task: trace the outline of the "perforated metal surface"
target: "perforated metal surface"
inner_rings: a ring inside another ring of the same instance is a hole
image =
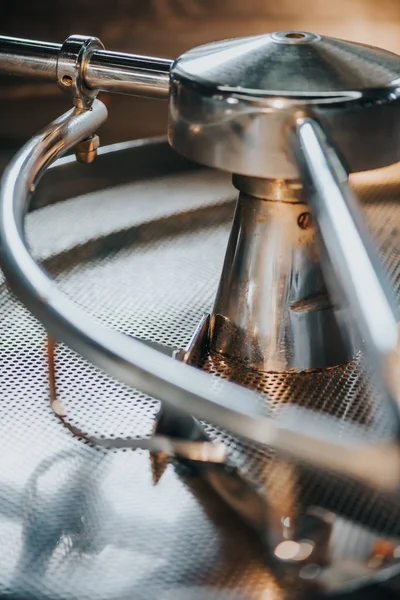
[[[0,548],[0,590],[22,597],[171,599],[236,598],[278,599],[284,596],[280,586],[263,562],[260,543],[200,481],[179,477],[171,464],[157,486],[153,487],[148,452],[95,449],[72,437],[55,418],[49,406],[45,353],[46,333],[0,282]],[[175,346],[186,345],[203,312],[211,309],[216,290],[234,206],[235,193],[227,176],[202,169],[162,176],[97,192],[38,210],[28,216],[28,232],[35,255],[41,258],[67,294],[103,323],[130,334]],[[203,367],[218,376],[234,378],[269,395],[264,400],[272,415],[290,402],[335,415],[339,420],[338,437],[349,420],[369,426],[365,435],[373,439],[392,435],[391,425],[383,416],[378,395],[359,356],[351,365],[325,372],[291,376],[241,372],[217,357],[210,357]],[[91,434],[110,436],[149,436],[160,403],[107,377],[60,344],[56,359],[58,394],[66,408],[70,422]],[[289,481],[294,490],[289,499],[296,504],[300,498],[320,503],[391,535],[400,535],[400,512],[393,502],[350,486],[334,493],[329,482],[279,462],[269,451],[245,444],[207,424],[207,431],[227,442],[232,458],[254,479],[264,483],[278,503],[288,493]],[[400,211],[397,207],[397,167],[389,170],[394,182],[383,189],[367,179],[356,182],[366,200],[366,211],[398,291],[399,285]],[[366,529],[350,527],[338,520],[341,555],[367,556],[373,537]]]

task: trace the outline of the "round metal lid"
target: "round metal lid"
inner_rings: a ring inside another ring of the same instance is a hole
[[[222,92],[239,93],[243,95],[274,95],[313,98],[392,87],[400,77],[400,62],[399,57],[390,52],[370,46],[340,40],[300,31],[284,31],[211,43],[188,51],[176,61],[172,72],[175,77]]]

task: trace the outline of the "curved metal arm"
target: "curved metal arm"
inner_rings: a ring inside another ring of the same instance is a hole
[[[319,438],[300,433],[273,420],[263,417],[257,393],[226,381],[215,381],[209,374],[174,360],[136,340],[110,329],[91,319],[71,300],[60,291],[57,286],[33,259],[28,251],[24,231],[24,220],[35,185],[48,166],[81,139],[92,133],[106,119],[106,108],[96,99],[90,111],[69,111],[28,142],[15,157],[4,174],[0,194],[0,255],[2,268],[14,292],[56,339],[61,339],[85,358],[114,377],[185,412],[228,429],[237,434],[270,446],[293,458],[349,475],[368,484],[394,491],[399,484],[400,460],[398,448],[389,445],[372,447],[353,443],[329,441],[329,431],[318,432]]]
[[[391,291],[358,206],[357,201],[349,185],[347,174],[335,150],[319,124],[311,118],[301,118],[297,120],[293,145],[295,157],[310,189],[309,201],[317,220],[326,254],[327,267],[325,271],[332,296],[340,305],[349,308],[345,325],[355,332],[363,342],[373,370],[395,408],[396,416],[400,423],[400,382],[399,331]]]

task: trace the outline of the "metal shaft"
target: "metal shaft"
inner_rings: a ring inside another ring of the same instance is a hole
[[[106,118],[106,108],[96,99],[90,111],[73,110],[58,119],[29,141],[14,158],[4,173],[0,193],[0,251],[1,265],[10,285],[20,299],[45,326],[56,339],[61,339],[88,360],[117,379],[167,403],[175,409],[189,413],[200,419],[214,423],[239,435],[270,446],[288,456],[331,470],[350,475],[361,481],[392,492],[398,489],[400,468],[399,446],[392,444],[370,446],[342,438],[338,444],[330,429],[307,432],[308,417],[303,424],[296,415],[296,428],[264,416],[258,396],[252,391],[221,379],[215,387],[215,380],[206,373],[174,360],[122,333],[109,329],[92,319],[61,291],[30,255],[25,237],[24,220],[35,185],[51,163],[97,129]]]
[[[321,126],[312,118],[302,118],[297,121],[294,143],[294,153],[300,168],[310,188],[309,201],[317,220],[326,254],[326,266],[325,273],[332,296],[343,306],[348,308],[345,325],[356,332],[363,342],[375,374],[379,377],[389,398],[398,406],[400,401],[400,383],[398,375],[399,355],[399,332],[389,285],[377,255],[363,218],[358,208],[356,199],[349,185],[347,173],[333,147],[328,140]]]
[[[154,98],[167,98],[169,94],[169,72],[172,60],[101,50],[93,51],[85,70],[85,83],[88,87],[96,90]],[[56,81],[57,58],[61,49],[61,44],[51,43],[0,36],[0,74],[21,76],[44,81]]]

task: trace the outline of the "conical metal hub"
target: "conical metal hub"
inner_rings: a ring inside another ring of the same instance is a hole
[[[400,76],[400,64],[397,56],[381,49],[306,32],[293,32],[288,31],[218,42],[205,45],[190,51],[181,57],[175,65],[175,73],[195,83],[216,88],[221,91],[252,95],[266,95],[271,94],[309,98],[314,99],[319,96],[342,94],[351,94],[357,91],[384,88],[393,84]]]
[[[294,179],[300,178],[299,169],[287,148],[287,134],[297,115],[310,114],[322,121],[340,150],[350,172],[369,170],[389,165],[400,160],[400,61],[397,55],[377,48],[303,32],[274,33],[207,44],[187,52],[176,61],[171,70],[172,93],[169,126],[169,142],[180,153],[197,162],[248,177]]]
[[[262,371],[293,371],[328,367],[346,362],[354,356],[357,346],[353,337],[338,328],[337,321],[344,322],[343,307],[336,306],[327,290],[319,261],[318,233],[312,221],[303,226],[310,215],[307,196],[292,195],[294,182],[301,180],[298,164],[290,150],[289,133],[299,117],[311,115],[321,123],[339,149],[349,172],[373,169],[400,160],[400,91],[400,61],[396,55],[377,48],[299,31],[286,31],[213,43],[191,50],[176,61],[172,69],[173,92],[171,101],[170,138],[172,145],[182,154],[199,162],[232,172],[241,193],[239,199],[212,317],[210,337],[212,350]],[[283,197],[271,196],[271,189],[285,192]]]

